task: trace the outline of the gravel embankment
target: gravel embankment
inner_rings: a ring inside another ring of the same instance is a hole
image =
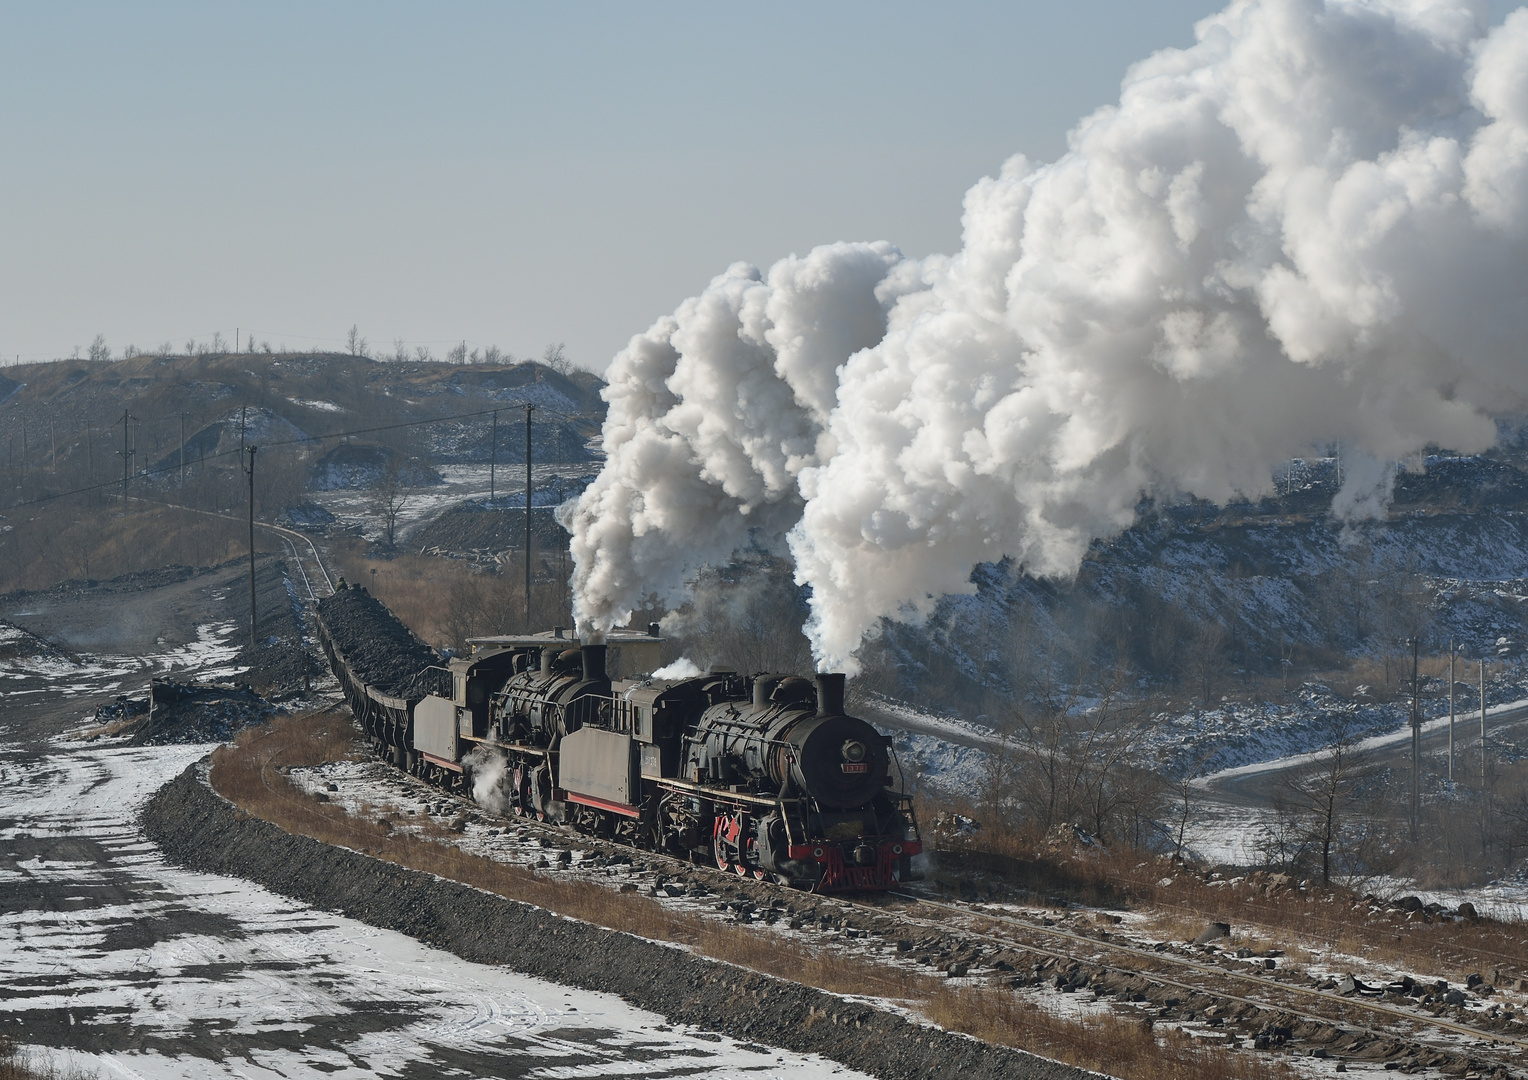
[[[144,831],[174,861],[195,870],[239,876],[314,906],[410,936],[474,962],[492,964],[591,991],[613,993],[667,1019],[799,1052],[815,1053],[888,1080],[957,1075],[964,1080],[1081,1080],[1096,1074],[932,1029],[859,1002],[692,955],[679,949],[552,915],[544,910],[282,831],[269,823],[245,816],[208,789],[195,765],[156,794],[142,813]]]

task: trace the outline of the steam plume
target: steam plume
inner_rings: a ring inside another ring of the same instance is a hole
[[[1483,4],[1459,0],[1241,0],[1197,25],[1195,46],[1158,53],[1128,71],[1119,102],[1082,120],[1061,160],[1041,166],[1016,156],[966,194],[960,252],[909,261],[887,245],[831,245],[760,272],[739,264],[628,346],[612,365],[604,473],[565,517],[573,528],[579,625],[616,626],[648,589],[672,595],[691,567],[787,536],[799,580],[813,589],[808,633],[820,665],[854,668],[853,653],[883,617],[919,619],[943,594],[969,592],[972,566],[1007,555],[1040,575],[1072,575],[1091,541],[1129,527],[1142,494],[1224,499],[1268,491],[1274,465],[1317,444],[1340,440],[1348,461],[1336,511],[1360,517],[1384,512],[1395,460],[1431,444],[1475,453],[1495,441],[1494,416],[1522,411],[1528,395],[1528,295],[1528,9],[1489,30]]]

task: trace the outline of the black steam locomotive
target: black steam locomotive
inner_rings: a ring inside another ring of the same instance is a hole
[[[491,810],[568,824],[584,833],[682,857],[704,859],[742,875],[823,891],[887,889],[906,877],[921,844],[909,797],[895,791],[890,741],[863,720],[844,714],[844,675],[796,676],[715,671],[689,678],[665,679],[641,675],[613,681],[606,672],[607,643],[577,645],[559,634],[476,639],[471,655],[449,661],[450,693],[397,701],[349,684],[355,676],[324,633],[326,650],[377,748],[420,778],[467,793]],[[650,635],[617,631],[607,644],[636,666],[657,656],[656,625]]]

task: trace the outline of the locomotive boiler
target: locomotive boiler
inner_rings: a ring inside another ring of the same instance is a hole
[[[568,824],[580,831],[673,855],[711,861],[724,870],[821,891],[888,888],[905,878],[921,845],[909,798],[896,789],[896,761],[888,738],[845,710],[843,674],[801,675],[715,671],[689,678],[663,679],[641,674],[612,680],[606,666],[611,650],[623,655],[625,669],[651,670],[657,659],[657,625],[647,632],[615,631],[602,642],[578,645],[555,633],[474,639],[471,655],[449,661],[451,695],[426,695],[413,707],[407,768],[433,782],[461,788],[490,809]]]

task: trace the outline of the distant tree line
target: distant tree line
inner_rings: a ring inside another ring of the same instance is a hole
[[[274,346],[268,338],[257,341],[253,332],[245,335],[231,347],[221,331],[206,340],[187,338],[179,350],[167,339],[157,347],[141,348],[132,342],[115,353],[103,334],[97,334],[87,348],[75,347],[67,359],[107,362],[145,357],[165,358],[179,356],[227,356],[241,354],[285,355],[312,354],[313,350],[291,350],[284,341]],[[354,323],[345,336],[345,355],[400,363],[444,363],[456,365],[512,365],[539,358],[518,355],[495,344],[479,346],[464,340],[450,347],[438,358],[428,345],[411,346],[404,338],[395,338],[390,352],[377,352]],[[547,345],[538,360],[561,375],[569,375],[575,368],[566,351],[566,343],[558,342]]]

